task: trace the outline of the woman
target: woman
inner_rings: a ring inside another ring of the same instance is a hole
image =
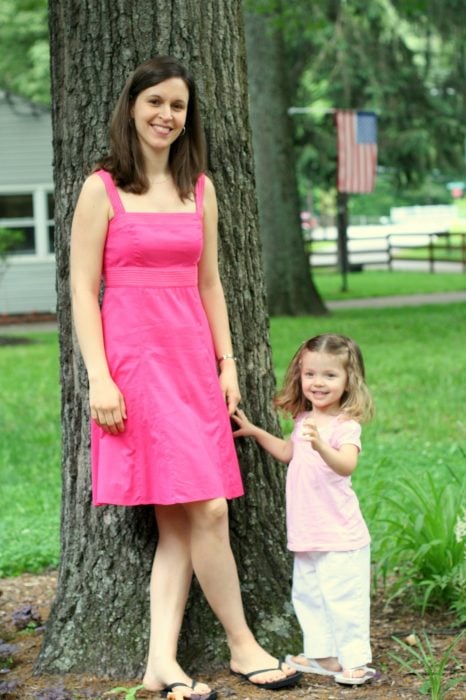
[[[272,657],[258,645],[245,621],[236,566],[229,543],[227,499],[244,494],[229,421],[239,402],[240,396],[225,301],[217,265],[217,206],[213,183],[203,174],[206,158],[193,80],[176,59],[157,56],[138,67],[126,83],[115,110],[110,129],[110,152],[84,183],[74,214],[71,245],[71,278],[74,321],[89,380],[91,424],[93,504],[137,505],[153,503],[159,536],[150,584],[151,612],[150,641],[143,686],[165,697],[174,688],[185,697],[213,700],[217,694],[205,684],[193,681],[176,661],[178,639],[193,572],[226,633],[231,655],[231,671],[257,686],[272,689],[294,684],[301,675]],[[98,307],[101,276],[105,286],[103,305]]]

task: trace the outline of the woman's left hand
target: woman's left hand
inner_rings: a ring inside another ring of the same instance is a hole
[[[228,412],[230,416],[235,412],[241,399],[240,391],[238,383],[236,368],[234,361],[224,361],[221,367],[221,371],[219,377],[220,386],[228,408]]]

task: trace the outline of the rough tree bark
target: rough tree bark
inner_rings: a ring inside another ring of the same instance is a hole
[[[268,310],[271,315],[323,314],[327,311],[311,278],[308,256],[305,252],[301,231],[292,126],[287,110],[290,105],[288,83],[281,31],[267,14],[245,11],[250,99],[250,112],[252,129],[259,210],[260,229],[264,254],[265,277],[267,288]]]
[[[158,53],[171,53],[186,63],[197,78],[210,155],[210,169],[218,194],[220,214],[220,258],[245,404],[251,416],[272,431],[279,430],[270,400],[274,390],[254,185],[254,171],[248,119],[246,62],[240,0],[171,0],[101,0],[49,0],[52,63],[56,233],[59,333],[61,360],[63,451],[63,496],[61,530],[62,552],[57,593],[35,670],[40,673],[79,671],[112,676],[138,676],[144,664],[148,629],[148,581],[156,537],[151,508],[91,508],[87,382],[71,322],[68,257],[70,224],[75,201],[87,168],[106,150],[108,116],[129,72],[143,60]],[[248,440],[237,444],[248,496],[231,504],[232,544],[236,554],[248,618],[260,639],[277,652],[280,641],[292,633],[293,623],[283,609],[289,594],[290,563],[286,553],[283,509],[284,471]],[[190,600],[181,642],[181,656],[187,668],[218,662],[227,656],[223,633],[196,586]]]

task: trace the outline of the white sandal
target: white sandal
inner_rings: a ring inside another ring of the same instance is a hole
[[[365,666],[351,669],[347,669],[334,675],[335,681],[340,684],[349,685],[361,685],[369,681],[373,680],[376,675],[376,670],[369,667]],[[362,671],[365,673],[361,676],[355,676],[354,673],[358,671]]]
[[[314,659],[307,657],[303,654],[298,654],[307,660],[307,664],[301,664],[293,660],[293,656],[290,654],[285,657],[285,663],[295,669],[304,673],[311,673],[326,676],[333,676],[333,677],[337,674],[341,673],[341,671],[331,671],[326,669],[322,666]]]

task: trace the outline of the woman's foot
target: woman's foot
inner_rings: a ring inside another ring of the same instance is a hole
[[[158,664],[160,671],[157,669],[147,669],[142,682],[145,689],[151,692],[159,692],[174,684],[184,684],[177,686],[176,691],[182,698],[190,698],[192,695],[197,696],[209,695],[211,688],[206,684],[196,682],[193,689],[193,681],[182,669],[176,661],[171,661],[165,660],[165,662]]]
[[[244,644],[232,651],[230,667],[232,672],[245,678],[250,682],[259,686],[289,679],[297,676],[296,670],[284,663],[280,663],[278,659],[269,654],[255,641]]]

